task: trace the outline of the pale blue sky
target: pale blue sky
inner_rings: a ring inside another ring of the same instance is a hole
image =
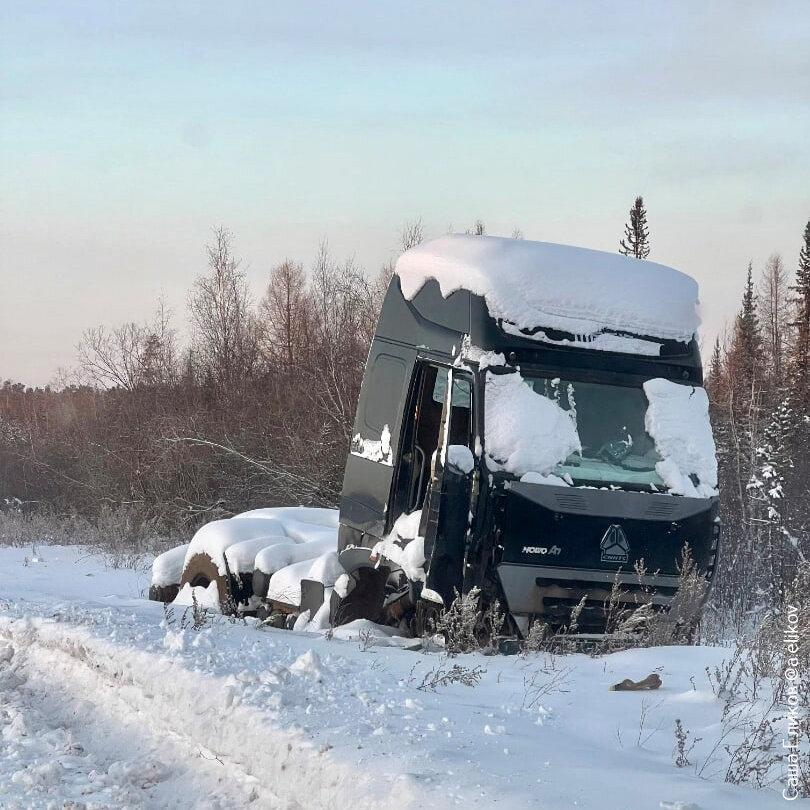
[[[70,365],[75,344],[85,326],[145,318],[162,291],[180,317],[212,226],[223,224],[234,230],[257,294],[271,266],[289,255],[308,264],[323,236],[339,257],[351,254],[372,273],[392,254],[402,222],[420,216],[430,236],[483,219],[491,232],[508,234],[519,226],[527,237],[615,250],[633,197],[642,192],[648,205],[654,259],[686,270],[701,282],[706,332],[711,337],[734,312],[748,258],[758,267],[776,250],[794,267],[804,225],[810,214],[810,3],[649,3],[193,2],[5,2],[0,5],[0,376],[46,383],[57,367]]]

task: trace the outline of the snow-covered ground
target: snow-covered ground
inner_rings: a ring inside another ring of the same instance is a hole
[[[604,657],[531,655],[514,657],[464,655],[453,658],[388,646],[384,636],[340,630],[334,637],[233,624],[220,617],[197,630],[185,624],[179,607],[166,622],[161,604],[147,602],[148,571],[112,570],[82,549],[43,546],[34,560],[30,549],[0,547],[0,807],[345,808],[467,807],[626,810],[692,806],[706,810],[784,807],[777,790],[756,791],[723,783],[726,763],[722,749],[709,756],[720,734],[722,705],[709,688],[705,669],[721,662],[728,652],[718,648],[663,648],[621,652]],[[429,673],[455,665],[484,671],[477,686],[439,685],[432,691],[419,688]],[[679,769],[673,763],[675,718],[700,741],[689,755],[690,766]],[[656,670],[664,682],[657,692],[611,692],[608,686],[625,678],[641,679]]]

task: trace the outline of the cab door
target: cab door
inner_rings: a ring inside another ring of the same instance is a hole
[[[437,450],[432,460],[430,482],[420,524],[420,533],[425,539],[425,567],[427,574],[425,587],[440,595],[446,606],[462,591],[465,553],[473,509],[474,484],[478,474],[474,452],[474,410],[472,377],[467,373],[454,369],[449,369]]]

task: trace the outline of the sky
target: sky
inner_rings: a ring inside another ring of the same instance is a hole
[[[510,235],[516,227],[528,238],[615,251],[635,195],[645,196],[654,260],[682,269],[701,283],[703,339],[708,345],[736,311],[748,261],[758,270],[775,251],[794,269],[810,204],[810,4],[803,2],[592,2],[249,2],[46,2],[4,0],[0,5],[0,378],[44,385],[75,363],[75,347],[86,327],[145,320],[163,295],[180,325],[185,319],[187,290],[205,266],[204,246],[217,225],[232,230],[254,294],[259,297],[271,267],[288,257],[310,265],[324,237],[337,258],[352,257],[372,275],[395,254],[402,224],[420,217],[428,237],[466,228],[480,217],[491,234]]]

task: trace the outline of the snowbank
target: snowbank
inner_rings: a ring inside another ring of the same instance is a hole
[[[162,587],[178,584],[181,578],[186,553],[188,548],[188,543],[166,551],[155,558],[152,565],[151,586]]]
[[[716,452],[708,412],[709,406],[707,394],[703,388],[675,383],[661,378],[646,381],[643,387],[649,403],[645,418],[645,428],[654,441],[662,460],[656,464],[656,471],[666,484],[672,494],[694,497],[710,497],[717,494],[717,469]],[[697,478],[696,484],[690,476]]]
[[[174,606],[191,607],[196,603],[197,607],[218,613],[221,611],[218,588],[216,582],[212,580],[207,587],[192,587],[190,583],[185,583],[172,603]]]
[[[498,375],[487,372],[485,391],[485,450],[493,466],[519,476],[532,472],[545,476],[572,453],[582,449],[574,422],[569,414],[553,401],[533,391],[518,372]]]
[[[697,283],[688,276],[669,267],[616,254],[563,245],[485,236],[449,235],[411,248],[398,259],[396,270],[405,298],[412,299],[428,279],[436,279],[444,297],[459,289],[466,289],[485,298],[491,316],[510,322],[519,328],[547,327],[579,335],[594,335],[607,329],[689,342],[699,326]]]
[[[576,808],[636,810],[694,805],[705,810],[780,810],[787,771],[776,762],[762,790],[724,782],[731,756],[748,732],[727,715],[727,701],[715,695],[708,673],[733,663],[734,649],[701,646],[655,647],[597,656],[537,654],[495,656],[473,653],[449,660],[440,652],[413,653],[391,647],[407,644],[386,628],[360,620],[323,637],[216,619],[199,630],[180,627],[181,610],[167,623],[160,605],[137,596],[149,580],[140,569],[111,569],[104,558],[79,547],[45,546],[42,564],[30,565],[28,547],[0,547],[0,802],[3,807],[169,807],[180,810],[203,807],[366,808],[370,810],[445,810],[452,807],[564,810]],[[419,687],[454,666],[484,669],[476,687],[451,682],[432,690]],[[664,683],[656,693],[612,692],[609,686],[628,677],[635,680],[659,671]],[[673,753],[676,718],[695,742],[688,767],[675,767]],[[775,680],[763,679],[749,716],[755,723],[768,706]]]

